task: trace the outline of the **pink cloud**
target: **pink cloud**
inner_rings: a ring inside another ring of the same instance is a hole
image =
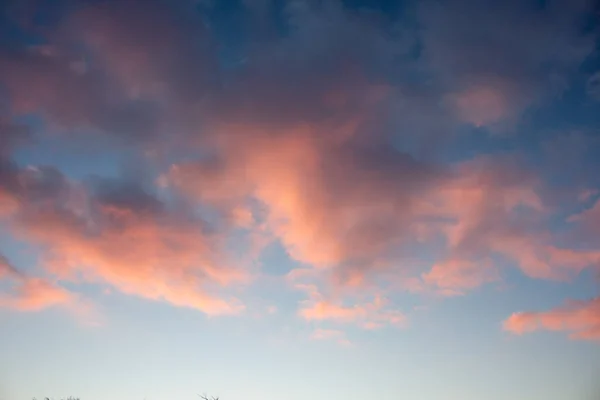
[[[575,250],[566,248],[560,248],[547,243],[547,240],[530,235],[519,236],[500,235],[494,239],[491,249],[515,262],[524,273],[532,278],[558,280],[567,281],[573,278],[586,268],[597,266],[600,260],[600,251]]]
[[[323,301],[319,301],[306,308],[300,309],[300,315],[307,320],[331,320],[341,322],[354,322],[365,319],[367,316],[368,310],[363,306],[347,307]]]
[[[466,290],[474,289],[486,283],[493,282],[499,279],[498,272],[489,260],[484,260],[477,262],[469,260],[451,259],[433,266],[431,270],[423,274],[422,278],[426,284],[435,286],[441,294],[451,296],[464,294]]]
[[[237,299],[220,297],[217,292],[230,284],[247,280],[249,276],[245,271],[232,267],[218,249],[223,243],[218,235],[208,233],[202,222],[181,211],[167,209],[163,203],[134,184],[100,180],[96,188],[86,188],[65,178],[54,170],[31,168],[17,171],[20,199],[18,212],[9,219],[9,227],[17,237],[38,246],[42,252],[42,266],[51,274],[67,281],[108,284],[124,293],[154,300],[165,301],[177,306],[194,308],[211,315],[239,313],[244,307]],[[59,301],[61,292],[43,288]]]
[[[301,306],[299,314],[303,319],[311,321],[329,321],[344,324],[354,324],[366,329],[379,329],[385,326],[403,326],[406,321],[406,318],[400,311],[388,308],[388,302],[384,299],[378,296],[371,302],[358,303],[351,306],[346,305],[338,301],[327,300],[320,294],[316,288],[308,285],[308,292],[311,299],[304,301]]]
[[[218,265],[211,255],[212,251],[208,246],[209,239],[195,226],[162,219],[155,220],[129,209],[113,208],[99,209],[105,225],[99,234],[87,234],[55,214],[49,213],[28,216],[19,228],[23,237],[46,248],[47,254],[46,268],[66,279],[77,280],[78,274],[86,281],[107,283],[125,293],[155,300],[162,300],[178,306],[195,308],[209,314],[226,314],[239,312],[243,307],[237,302],[222,299],[210,294],[205,285],[211,282],[218,285],[225,285],[242,277],[238,272]]]
[[[199,164],[177,165],[170,171],[169,179],[175,186],[192,195],[199,200],[220,205],[239,202],[247,196],[254,197],[267,207],[267,225],[284,244],[293,258],[318,266],[333,266],[348,259],[370,256],[389,245],[400,235],[400,225],[392,222],[403,218],[396,203],[403,201],[402,197],[391,201],[384,180],[378,181],[376,174],[387,174],[383,171],[373,171],[373,178],[355,176],[352,183],[347,179],[354,174],[366,174],[358,169],[350,153],[335,154],[335,144],[327,143],[327,138],[319,138],[320,132],[326,129],[332,138],[352,135],[352,126],[306,126],[291,127],[283,137],[271,137],[267,134],[259,134],[258,128],[227,126],[222,130],[240,132],[233,135],[239,143],[225,143],[224,153],[227,157],[222,168],[216,171]],[[408,197],[399,191],[398,196]],[[376,193],[382,194],[378,201]],[[245,141],[246,135],[252,141]]]
[[[565,332],[569,333],[569,337],[573,339],[584,340],[600,340],[600,298],[596,298],[588,301],[570,301],[563,306],[546,312],[525,312],[515,313],[508,318],[504,323],[504,329],[515,334],[522,334],[532,332],[538,330],[545,330]]]
[[[374,269],[385,268],[386,251],[410,238],[411,222],[414,218],[412,204],[418,203],[418,195],[433,177],[425,166],[405,155],[378,149],[365,155],[352,144],[360,122],[352,119],[344,124],[330,123],[324,125],[308,123],[289,127],[282,133],[271,131],[269,126],[237,125],[215,125],[215,140],[222,158],[216,161],[176,164],[160,181],[185,194],[199,203],[212,205],[227,218],[229,211],[251,198],[263,206],[262,215],[254,215],[272,235],[282,243],[291,257],[327,274],[332,271],[335,279],[343,285],[360,286],[365,283],[365,277]],[[372,328],[387,324],[399,324],[403,318],[401,314],[379,309],[379,305],[348,307],[327,301],[315,301],[301,310],[300,314],[307,319],[322,320],[329,319],[347,323],[354,322]],[[356,264],[357,268],[344,268],[344,264]]]
[[[73,303],[77,300],[72,293],[60,287],[53,285],[46,281],[38,278],[27,278],[20,284],[13,295],[4,297],[0,297],[0,306],[11,308],[20,311],[25,311],[30,312],[37,311],[56,306],[65,306]]]
[[[374,149],[355,148],[355,141],[361,141],[359,127],[364,116],[328,123],[291,125],[281,134],[268,125],[214,124],[214,143],[220,156],[216,162],[194,162],[175,165],[161,180],[202,204],[212,204],[224,214],[251,199],[264,206],[261,216],[254,215],[272,235],[282,243],[292,258],[322,271],[343,286],[364,286],[393,265],[390,250],[401,251],[418,242],[423,244],[442,238],[446,245],[431,270],[421,274],[423,283],[447,294],[458,294],[499,279],[498,269],[491,263],[492,256],[503,256],[530,277],[567,280],[597,262],[597,253],[557,247],[543,224],[549,212],[538,192],[541,186],[539,178],[529,172],[512,157],[481,157],[454,165],[443,173],[400,153]],[[329,314],[349,315],[362,310],[326,308]],[[322,304],[323,309],[332,305]]]
[[[75,308],[77,304],[77,296],[69,291],[52,283],[46,279],[28,276],[15,268],[10,263],[4,256],[0,255],[0,281],[8,282],[8,293],[0,294],[0,307],[5,307],[19,311],[30,312],[36,312],[49,308],[59,306]]]
[[[473,287],[497,278],[488,259],[491,255],[499,255],[512,262],[528,276],[543,279],[568,280],[586,268],[596,265],[600,260],[600,252],[592,250],[579,250],[559,247],[552,243],[552,236],[543,224],[549,213],[535,189],[540,186],[538,180],[521,169],[501,163],[489,164],[489,160],[482,159],[464,163],[458,168],[457,178],[437,187],[433,187],[430,196],[425,198],[422,212],[428,215],[445,217],[448,222],[435,225],[429,228],[445,236],[450,254],[449,259],[435,265],[430,273],[423,276],[431,283],[444,287],[444,277],[448,286]],[[469,274],[464,282],[453,281],[461,270]]]
[[[428,172],[426,167],[404,155],[391,153],[356,154],[350,139],[355,135],[356,123],[349,123],[341,126],[336,124],[322,126],[310,124],[289,127],[283,136],[250,126],[224,126],[221,146],[224,159],[217,169],[203,163],[175,165],[166,178],[171,184],[199,201],[218,206],[243,202],[248,197],[258,200],[266,208],[265,225],[283,244],[294,259],[319,267],[334,267],[343,262],[366,259],[377,260],[378,255],[409,234],[411,203],[415,202],[421,186],[427,184]],[[405,176],[403,184],[391,184],[393,176]],[[379,156],[389,158],[390,165],[380,164]],[[419,177],[423,178],[424,183],[419,183]]]

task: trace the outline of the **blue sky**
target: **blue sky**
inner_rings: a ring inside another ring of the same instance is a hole
[[[593,1],[484,1],[186,0],[175,2],[157,0],[13,1],[0,5],[0,355],[0,400],[77,396],[85,400],[192,399],[203,393],[227,400],[324,399],[591,399],[598,395],[600,367],[600,179],[599,8]]]

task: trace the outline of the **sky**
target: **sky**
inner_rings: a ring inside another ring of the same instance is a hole
[[[205,394],[227,400],[397,400],[592,400],[600,397],[600,45],[600,3],[586,0],[447,0],[3,0],[0,7],[0,400],[79,397],[83,400],[187,400]]]

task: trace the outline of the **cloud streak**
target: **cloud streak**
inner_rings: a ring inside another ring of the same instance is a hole
[[[553,309],[549,311],[539,312],[521,312],[511,315],[504,323],[504,329],[515,334],[520,334],[530,333],[537,330],[545,330],[563,332],[568,333],[570,338],[580,340],[591,340],[596,341],[600,340],[600,298],[595,298],[587,301],[569,301],[564,306]]]
[[[47,280],[29,276],[21,272],[11,265],[7,258],[0,254],[0,282],[5,281],[9,282],[12,290],[7,293],[0,293],[0,307],[8,308],[19,311],[30,312],[34,312],[57,306],[64,306],[71,307],[75,306],[76,300],[76,295],[59,286],[56,285]]]

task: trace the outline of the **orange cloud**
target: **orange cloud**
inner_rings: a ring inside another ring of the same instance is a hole
[[[425,197],[420,212],[431,217],[444,218],[442,222],[431,225],[428,229],[445,237],[450,256],[435,265],[431,271],[423,276],[425,280],[441,288],[466,289],[498,278],[488,260],[491,255],[499,255],[512,262],[528,276],[543,279],[568,280],[584,269],[599,264],[600,252],[592,250],[578,250],[558,247],[552,243],[552,237],[540,222],[546,217],[547,211],[535,189],[539,184],[535,178],[527,175],[523,170],[504,164],[489,164],[489,160],[480,159],[458,165],[456,178],[436,187],[432,187],[430,195]]]
[[[23,236],[47,249],[48,258],[45,264],[51,271],[65,279],[77,280],[79,275],[84,280],[109,284],[124,293],[155,300],[162,300],[178,306],[195,308],[209,314],[227,314],[240,312],[243,306],[235,300],[225,300],[212,295],[206,287],[211,282],[218,285],[225,285],[242,278],[241,273],[229,268],[219,266],[209,247],[211,240],[204,235],[198,226],[163,218],[154,219],[150,216],[128,209],[112,207],[97,210],[102,216],[104,225],[98,235],[80,231],[80,226],[70,224],[58,215],[51,213],[41,213],[34,216],[30,214],[19,228]]]
[[[302,306],[299,311],[299,315],[306,320],[321,321],[329,321],[348,324],[349,323],[356,324],[365,329],[378,329],[388,325],[392,325],[399,326],[405,324],[406,318],[400,311],[387,308],[387,301],[378,296],[371,302],[350,306],[324,299],[322,295],[314,287],[308,286],[309,294],[312,299],[304,301]]]
[[[216,156],[208,161],[175,164],[161,180],[203,205],[210,204],[231,220],[232,210],[245,206],[249,199],[260,205],[260,211],[252,209],[252,220],[263,227],[285,247],[290,257],[317,270],[315,279],[329,280],[344,288],[368,287],[388,285],[391,281],[376,280],[393,268],[409,270],[396,261],[399,253],[410,252],[411,244],[426,245],[443,242],[432,255],[435,260],[428,271],[415,271],[411,280],[407,271],[390,278],[409,282],[413,291],[425,292],[432,290],[443,295],[461,295],[482,285],[501,279],[501,272],[495,262],[499,257],[532,278],[568,280],[600,261],[600,251],[579,250],[556,246],[546,223],[550,211],[540,194],[543,187],[539,177],[527,171],[516,157],[479,157],[441,170],[395,150],[367,144],[360,130],[370,114],[368,105],[363,114],[353,115],[338,113],[336,119],[297,123],[248,121],[248,123],[213,121],[207,125]],[[299,315],[306,320],[356,324],[369,329],[403,321],[402,314],[389,313],[370,303],[344,304],[339,297],[325,298],[314,295],[317,290],[314,285],[299,310]],[[458,100],[461,107],[481,105],[480,113],[465,115],[475,124],[489,124],[506,117],[511,111],[503,92],[484,88]],[[338,95],[332,103],[337,107],[344,103]]]
[[[367,316],[368,310],[363,306],[347,307],[323,301],[319,301],[306,308],[300,309],[300,315],[307,320],[332,320],[340,322],[354,322],[365,319]]]
[[[511,315],[504,323],[504,329],[515,334],[522,334],[532,332],[538,330],[544,330],[568,332],[570,338],[581,340],[600,340],[600,298],[596,298],[588,301],[571,301],[562,307],[544,312],[522,312]]]
[[[410,238],[414,208],[435,174],[424,165],[404,154],[382,148],[374,148],[366,152],[356,147],[357,123],[306,123],[288,127],[286,131],[279,133],[269,126],[218,124],[214,127],[219,157],[205,161],[174,165],[168,173],[160,179],[161,183],[176,189],[203,205],[211,205],[228,219],[228,212],[251,199],[264,207],[253,216],[282,243],[292,258],[324,272],[333,271],[334,278],[343,285],[362,285],[370,271],[382,267],[386,258],[386,251]],[[404,319],[401,313],[382,309],[381,303],[348,307],[328,301],[311,299],[299,312],[304,319],[357,323],[370,329],[389,324],[400,324]]]
[[[175,165],[165,180],[202,203],[221,205],[241,203],[247,198],[257,199],[266,209],[266,226],[283,244],[294,259],[319,267],[334,267],[342,263],[368,259],[375,262],[384,251],[408,235],[410,228],[411,203],[415,202],[422,185],[426,185],[430,178],[428,168],[406,155],[380,148],[364,154],[351,143],[357,124],[314,125],[309,123],[289,128],[281,135],[258,127],[227,125],[216,129],[223,130],[221,146],[224,159],[218,163],[216,168],[211,164],[198,163]]]
[[[425,283],[437,287],[440,293],[447,296],[462,295],[467,290],[476,288],[485,283],[493,282],[499,278],[497,271],[489,260],[485,260],[478,262],[468,260],[452,259],[434,265],[430,271],[423,274],[422,278]]]
[[[86,188],[68,181],[55,170],[30,168],[16,172],[19,176],[21,199],[18,212],[10,218],[9,226],[19,238],[39,246],[43,253],[43,267],[52,274],[68,281],[107,284],[125,293],[154,300],[165,301],[177,306],[194,308],[211,315],[239,313],[244,307],[237,299],[219,297],[217,292],[226,285],[248,279],[248,273],[230,266],[219,249],[224,245],[219,235],[208,233],[208,227],[182,210],[170,210],[159,200],[134,184],[99,179],[95,187]],[[40,286],[48,296],[52,295],[56,302],[66,299],[63,292]]]
[[[65,289],[55,285],[45,279],[35,277],[31,277],[21,272],[11,265],[10,263],[4,256],[0,255],[0,281],[5,280],[10,282],[9,290],[9,294],[0,294],[0,307],[10,308],[15,310],[31,312],[38,311],[56,306],[73,306],[76,302],[76,296]]]
[[[43,279],[35,278],[27,278],[20,284],[13,295],[4,297],[0,297],[0,306],[11,308],[20,311],[25,311],[30,312],[37,311],[56,306],[63,306],[71,304],[76,301],[75,296],[67,290],[53,285]]]
[[[394,150],[362,146],[360,128],[364,115],[335,121],[289,125],[283,133],[268,125],[214,124],[213,140],[219,157],[205,161],[176,164],[160,180],[204,205],[212,205],[227,218],[233,219],[250,199],[264,207],[261,212],[249,211],[246,224],[260,222],[286,249],[293,259],[320,269],[330,270],[338,283],[349,286],[365,286],[371,276],[388,268],[394,250],[400,251],[412,243],[444,239],[446,247],[431,270],[420,275],[423,282],[447,294],[457,294],[500,278],[490,260],[492,256],[503,256],[529,276],[547,279],[568,279],[596,262],[598,253],[556,247],[542,224],[548,212],[538,192],[540,180],[522,168],[514,158],[482,157],[455,165],[443,172]]]

